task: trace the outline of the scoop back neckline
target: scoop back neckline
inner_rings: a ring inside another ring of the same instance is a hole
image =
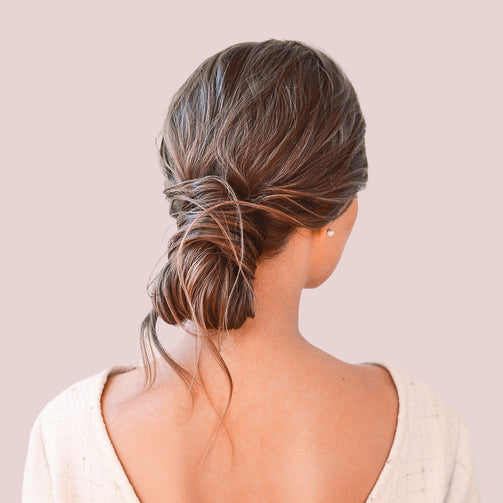
[[[143,503],[137,494],[114,447],[106,427],[101,406],[101,400],[105,385],[111,374],[122,373],[136,369],[138,365],[131,364],[127,365],[119,364],[104,369],[96,375],[98,382],[98,392],[94,395],[95,403],[93,408],[94,418],[98,433],[98,440],[103,452],[106,466],[112,467],[113,477],[116,482],[121,488],[126,498],[126,503]],[[373,362],[361,362],[361,364],[377,365],[386,369],[390,375],[395,386],[398,398],[398,410],[394,437],[387,457],[375,483],[367,497],[364,503],[370,503],[386,485],[387,481],[391,475],[395,460],[399,451],[405,429],[405,415],[406,411],[405,400],[405,389],[402,385],[400,370],[392,364],[372,361]]]

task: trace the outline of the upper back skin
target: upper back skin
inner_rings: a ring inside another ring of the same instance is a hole
[[[143,374],[139,372],[140,367],[128,372],[110,376],[106,382],[101,401],[103,417],[113,446],[130,481],[142,503],[306,503],[364,503],[376,482],[388,456],[394,438],[398,409],[397,391],[389,372],[380,366],[347,364],[319,350],[288,375],[248,388],[235,388],[229,409],[202,470],[200,463],[219,422],[215,412],[204,395],[196,401],[193,411],[186,385],[174,374],[169,383],[141,392]],[[227,400],[217,408],[221,417]]]

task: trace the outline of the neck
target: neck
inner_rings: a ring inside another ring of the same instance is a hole
[[[214,341],[237,386],[247,382],[259,382],[261,378],[274,378],[275,374],[287,372],[289,367],[298,368],[296,362],[314,348],[300,333],[298,323],[300,299],[307,275],[307,262],[298,256],[309,253],[309,245],[304,241],[298,241],[295,246],[289,246],[284,253],[269,261],[259,262],[254,281],[255,307],[255,317],[247,319],[243,326],[238,329],[229,331],[229,337],[222,336],[219,344]],[[199,374],[209,386],[216,387],[224,386],[228,391],[228,381],[221,367],[209,349],[203,345],[200,349],[198,365]],[[170,351],[171,356],[192,374],[195,367],[196,340],[193,336],[185,334],[180,344]],[[292,263],[301,265],[292,271]],[[193,326],[186,327],[193,331]]]

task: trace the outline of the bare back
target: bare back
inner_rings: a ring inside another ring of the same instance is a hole
[[[138,392],[141,383],[139,369],[108,377],[102,397],[102,413],[112,443],[128,477],[142,503],[190,503],[307,502],[364,502],[376,482],[388,456],[394,438],[398,409],[398,399],[394,382],[385,368],[371,365],[352,365],[324,356],[322,365],[318,356],[312,366],[292,375],[234,395],[223,426],[220,430],[202,471],[200,462],[218,423],[218,418],[207,400],[198,400],[193,411],[185,385],[174,376],[170,386],[154,388],[142,394]]]

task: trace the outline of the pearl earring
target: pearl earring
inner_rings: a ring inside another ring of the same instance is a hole
[[[327,228],[327,235],[329,236],[333,236],[334,234],[334,230],[329,228],[328,230]]]

